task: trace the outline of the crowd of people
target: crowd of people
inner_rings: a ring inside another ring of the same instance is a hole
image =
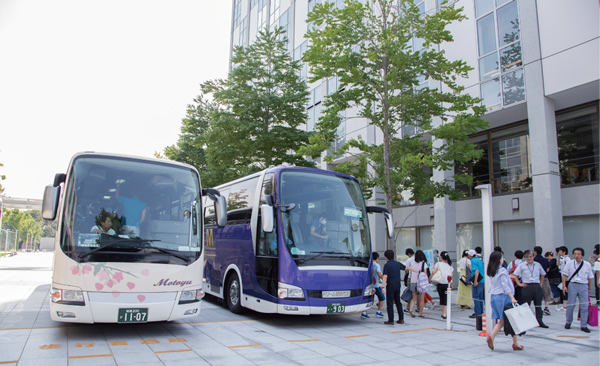
[[[463,251],[461,259],[457,262],[457,270],[459,274],[457,304],[462,309],[475,309],[470,318],[481,317],[484,312],[486,281],[488,276],[492,320],[495,324],[492,334],[487,338],[488,347],[494,350],[494,339],[501,329],[513,338],[513,350],[522,350],[515,333],[504,317],[504,310],[514,304],[534,304],[536,319],[540,328],[548,328],[542,318],[551,314],[551,306],[555,312],[566,312],[564,329],[570,329],[573,322],[573,314],[578,301],[580,327],[581,331],[588,333],[588,304],[592,303],[590,299],[594,295],[596,305],[600,305],[600,244],[596,244],[592,255],[586,261],[584,249],[579,247],[572,249],[570,258],[568,249],[565,245],[544,253],[539,245],[530,250],[516,250],[513,261],[507,262],[501,247],[495,247],[489,258],[487,269],[484,264],[481,247]],[[373,252],[373,278],[378,300],[376,316],[382,318],[384,302],[387,306],[388,319],[384,325],[404,324],[404,311],[412,317],[422,317],[426,301],[434,302],[429,293],[429,284],[434,284],[438,293],[442,319],[447,319],[447,290],[452,281],[454,269],[448,252],[442,251],[435,259],[435,264],[431,266],[422,250],[413,251],[410,247],[405,253],[408,258],[404,263],[396,261],[393,249],[384,252],[386,263],[381,267],[378,253]],[[402,279],[401,271],[405,271],[404,281],[405,291],[401,292]],[[394,321],[394,303],[399,319]],[[369,318],[368,314],[364,311],[360,317]],[[402,299],[407,305],[407,309],[403,309]]]

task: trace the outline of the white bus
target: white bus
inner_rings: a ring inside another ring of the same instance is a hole
[[[50,310],[54,321],[85,323],[134,323],[156,321],[167,321],[196,316],[199,312],[202,296],[202,277],[204,262],[203,242],[202,195],[211,197],[219,223],[225,224],[226,203],[217,190],[201,188],[198,172],[191,166],[164,160],[129,157],[111,154],[85,152],[77,154],[71,160],[66,174],[56,174],[54,184],[45,188],[42,213],[45,220],[53,220],[58,216],[58,228],[55,241]]]

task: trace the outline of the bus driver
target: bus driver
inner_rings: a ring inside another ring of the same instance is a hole
[[[311,229],[310,233],[311,237],[311,242],[319,244],[323,246],[327,245],[327,241],[329,237],[327,234],[326,229],[327,219],[322,215],[320,215],[319,218],[314,218],[311,224]]]

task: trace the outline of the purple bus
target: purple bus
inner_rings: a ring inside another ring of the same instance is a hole
[[[360,185],[356,178],[338,173],[310,168],[280,166],[262,171],[219,186],[218,190],[227,200],[227,224],[223,227],[217,227],[212,205],[205,205],[205,262],[203,287],[206,293],[223,299],[232,312],[237,313],[246,308],[265,313],[296,314],[333,314],[365,311],[372,305],[374,292],[371,275],[371,241],[367,213],[375,212],[384,214],[389,237],[393,232],[392,218],[388,211],[380,207],[366,207]]]

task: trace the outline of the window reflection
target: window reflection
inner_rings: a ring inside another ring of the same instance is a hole
[[[557,116],[557,134],[559,153],[561,183],[565,185],[590,182],[599,180],[599,120],[598,107],[596,105],[561,114]]]
[[[497,132],[492,134],[492,154],[494,177],[493,185],[495,193],[510,192],[531,189],[532,184],[531,171],[531,164],[529,142],[528,128],[527,123],[523,125]]]

